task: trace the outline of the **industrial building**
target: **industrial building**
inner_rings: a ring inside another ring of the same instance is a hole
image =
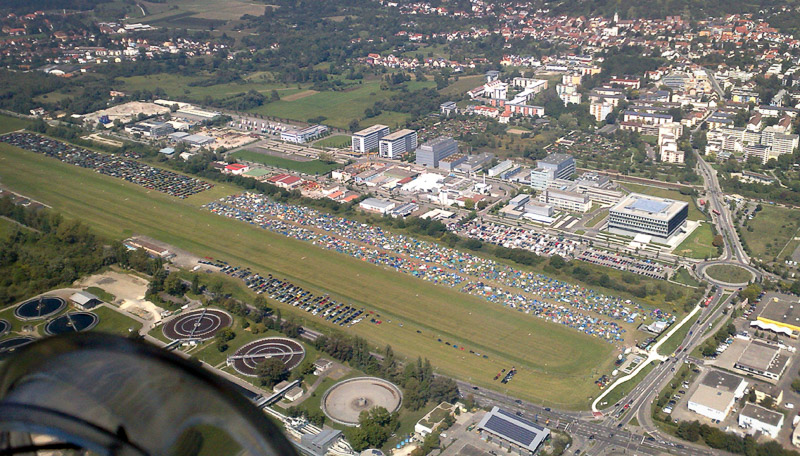
[[[549,429],[517,416],[511,412],[500,409],[496,406],[482,418],[476,428],[484,439],[488,436],[497,437],[494,442],[506,447],[511,451],[515,451],[521,454],[535,454],[550,433]]]
[[[556,179],[569,179],[575,172],[576,167],[574,157],[568,154],[555,153],[537,161],[537,169],[554,170]]]
[[[377,199],[378,198],[367,198],[359,203],[359,207],[364,210],[381,214],[385,214],[392,210],[396,205],[395,203],[390,201]]]
[[[786,369],[790,358],[780,347],[760,340],[753,340],[742,353],[738,360],[734,365],[735,368],[754,375],[777,381]]]
[[[389,127],[381,124],[377,124],[357,132],[352,135],[352,151],[358,153],[366,153],[379,147],[379,141],[390,133]]]
[[[431,140],[425,143],[418,148],[416,152],[416,164],[433,168],[437,168],[441,159],[449,156],[458,153],[458,143],[451,137],[442,136]]]
[[[770,293],[763,298],[766,304],[756,320],[764,323],[776,325],[779,327],[786,328],[794,332],[800,332],[800,300],[794,297],[777,293]]]
[[[416,131],[408,129],[403,129],[385,136],[379,140],[379,156],[383,158],[396,159],[417,148],[417,135]]]
[[[301,436],[301,440],[297,446],[303,454],[310,456],[325,456],[330,448],[332,446],[337,443],[342,436],[342,431],[327,429],[315,434],[305,434]]]
[[[712,370],[705,375],[697,388],[688,401],[688,409],[694,412],[713,420],[724,420],[732,408],[736,400],[743,396],[748,384],[741,377],[718,371]]]
[[[294,143],[302,144],[318,137],[329,131],[327,127],[323,125],[313,125],[308,127],[300,129],[291,129],[281,132],[281,140]]]
[[[738,421],[739,426],[750,430],[753,432],[760,432],[769,436],[774,439],[777,438],[784,421],[784,416],[783,414],[752,403],[748,403],[743,408],[739,416]]]
[[[609,210],[609,220],[608,225],[609,231],[619,234],[630,235],[645,234],[661,239],[666,239],[676,233],[685,222],[688,215],[688,203],[659,197],[649,196],[635,193],[631,193],[620,201]]]
[[[439,163],[439,168],[445,171],[451,172],[455,170],[457,166],[467,161],[467,156],[461,153],[457,153],[451,155],[447,157],[442,158]]]

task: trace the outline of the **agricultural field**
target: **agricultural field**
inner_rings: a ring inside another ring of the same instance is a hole
[[[220,27],[230,21],[237,21],[245,14],[259,16],[264,13],[266,4],[241,0],[226,1],[223,8],[218,0],[171,0],[168,2],[162,3],[142,1],[142,5],[148,14],[144,17],[138,16],[133,20],[148,23],[155,26],[188,28],[209,27]]]
[[[30,122],[24,119],[17,118],[3,115],[0,115],[0,134],[18,130],[22,129],[28,126]]]
[[[718,256],[717,248],[712,245],[714,235],[712,227],[709,223],[703,223],[698,227],[682,242],[672,251],[676,255],[694,259],[700,259],[713,258]]]
[[[352,141],[350,136],[342,135],[336,135],[332,136],[329,136],[313,143],[313,147],[326,148],[324,147],[333,148],[346,148],[351,146]]]
[[[784,257],[793,253],[792,246],[785,248],[798,234],[798,228],[800,228],[800,211],[782,207],[764,204],[762,210],[757,213],[753,220],[748,221],[748,226],[740,230],[744,241],[750,250],[751,257],[767,262],[775,260],[782,261]]]
[[[311,175],[318,174],[325,174],[342,166],[336,163],[326,163],[320,160],[302,161],[297,161],[272,155],[246,150],[241,150],[230,155],[233,157],[242,160],[263,164],[269,166],[291,170]]]
[[[381,81],[370,81],[341,91],[328,91],[320,92],[291,101],[284,99],[255,108],[251,111],[259,114],[300,121],[304,121],[320,116],[326,117],[322,123],[345,130],[353,119],[360,120],[362,128],[375,124],[382,123],[394,128],[405,123],[409,117],[406,113],[384,112],[380,115],[361,121],[364,115],[365,110],[372,107],[376,101],[389,99],[395,92],[388,90],[381,90]],[[431,86],[433,82],[419,82],[413,81],[406,84],[410,90]]]
[[[485,75],[471,75],[469,76],[460,76],[458,81],[455,81],[446,87],[438,91],[443,95],[447,95],[460,98],[462,96],[466,94],[466,92],[476,87],[485,83]]]
[[[379,325],[362,322],[347,331],[364,337],[378,350],[390,343],[398,355],[411,360],[421,355],[430,359],[439,372],[468,380],[484,387],[498,387],[492,380],[492,374],[515,365],[520,373],[505,388],[511,394],[540,403],[567,408],[585,408],[597,391],[594,381],[596,374],[610,369],[615,351],[612,345],[562,326],[520,314],[516,311],[390,270],[254,227],[246,223],[213,215],[199,208],[226,190],[234,193],[234,188],[217,186],[215,194],[202,192],[184,201],[81,168],[2,144],[0,150],[4,165],[0,170],[0,178],[9,187],[45,202],[69,217],[80,218],[105,237],[120,239],[136,234],[147,235],[202,256],[219,258],[266,274],[273,273],[316,292],[328,293],[335,298],[379,312],[384,323]],[[441,343],[438,338],[485,354],[488,358],[479,357]],[[272,302],[285,315],[305,316],[293,307]],[[313,317],[304,323],[319,327],[329,324]],[[81,182],[81,193],[74,192],[75,182]]]
[[[689,195],[684,195],[679,192],[680,191],[646,185],[635,184],[627,182],[618,182],[621,186],[633,192],[687,202],[689,205],[688,220],[707,220],[708,218],[706,214],[699,210],[694,201],[693,197]]]

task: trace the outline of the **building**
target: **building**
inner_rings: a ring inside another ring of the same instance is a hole
[[[301,436],[301,440],[298,446],[302,453],[309,456],[325,456],[331,446],[337,443],[342,436],[342,432],[338,430],[327,429],[315,434],[304,434]]]
[[[597,122],[601,122],[605,121],[609,114],[613,113],[614,107],[611,103],[603,102],[592,102],[590,105],[590,114],[595,118]]]
[[[451,172],[455,170],[457,166],[467,161],[467,156],[461,153],[457,153],[451,155],[447,157],[442,158],[439,163],[439,168],[446,171]]]
[[[793,431],[792,434],[791,438],[792,444],[796,447],[800,447],[800,426],[796,426]]]
[[[499,175],[513,168],[515,166],[511,160],[504,160],[493,167],[489,169],[487,173],[489,177],[494,177]]]
[[[135,238],[129,238],[122,243],[131,250],[142,249],[149,255],[153,257],[167,258],[172,255],[168,249],[162,247],[146,241]]]
[[[740,377],[715,370],[711,370],[704,376],[699,385],[688,401],[688,409],[694,412],[713,420],[724,420],[737,400],[743,396],[748,384]]]
[[[376,212],[381,214],[385,214],[392,210],[396,205],[395,203],[390,201],[377,199],[378,198],[367,198],[359,203],[359,207],[364,210],[372,212]]]
[[[416,423],[414,428],[414,432],[423,436],[433,433],[438,426],[444,421],[446,417],[452,415],[456,408],[456,406],[446,402],[442,402],[436,407],[430,411],[421,419]]]
[[[497,438],[496,443],[507,446],[509,450],[514,449],[521,453],[525,450],[531,454],[536,453],[544,441],[550,434],[550,430],[517,416],[496,406],[489,412],[487,412],[477,426],[477,430],[484,438],[487,434]]]
[[[626,235],[646,234],[661,239],[667,239],[679,230],[684,224],[688,215],[688,203],[664,198],[631,193],[610,209],[608,227],[610,231]]]
[[[249,166],[237,163],[233,163],[225,166],[223,173],[227,174],[236,175],[240,175],[250,170]]]
[[[790,357],[778,346],[759,340],[753,340],[745,349],[734,366],[736,368],[754,375],[773,380],[779,380],[786,368]]]
[[[777,438],[784,421],[784,415],[755,404],[747,403],[743,408],[739,416],[738,423],[740,427],[748,429],[754,432],[758,431],[769,436],[774,439]]]
[[[352,151],[358,153],[366,153],[374,149],[378,148],[380,139],[389,134],[390,130],[388,126],[376,124],[353,134],[352,137]]]
[[[439,161],[443,158],[458,153],[458,143],[451,137],[442,136],[431,140],[425,143],[418,148],[416,152],[416,164],[434,168],[439,167]]]
[[[548,188],[540,193],[539,200],[541,203],[549,205],[555,208],[570,212],[586,213],[590,208],[592,203],[587,195],[572,191],[553,188]]]
[[[440,113],[445,116],[448,117],[452,115],[456,115],[458,113],[458,109],[456,103],[452,101],[448,101],[440,104]]]
[[[417,148],[417,132],[409,129],[403,129],[387,135],[379,140],[379,156],[383,158],[396,159]]]
[[[557,153],[555,154],[551,154],[544,158],[537,161],[537,168],[548,170],[553,170],[555,178],[560,179],[570,179],[575,172],[576,167],[574,157],[568,154],[563,154]]]
[[[765,297],[766,305],[756,319],[764,323],[773,324],[794,331],[800,331],[800,300],[792,296],[776,293],[769,293]]]
[[[291,402],[295,401],[301,397],[304,392],[302,388],[298,386],[294,386],[288,390],[284,394],[284,398]]]
[[[135,134],[137,133],[143,136],[156,139],[164,137],[174,132],[173,126],[169,123],[161,121],[146,120],[125,127],[125,131],[131,134]]]
[[[102,303],[102,300],[96,296],[88,292],[84,291],[78,291],[70,296],[69,300],[74,303],[76,307],[80,308],[82,310],[89,310],[93,308]]]
[[[301,144],[307,142],[320,136],[327,132],[328,130],[327,126],[321,125],[313,125],[308,127],[300,129],[291,129],[281,132],[281,140],[283,141]]]

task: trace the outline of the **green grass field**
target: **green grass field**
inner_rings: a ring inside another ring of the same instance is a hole
[[[692,232],[682,243],[677,246],[673,252],[676,255],[694,259],[700,259],[713,258],[718,256],[717,248],[712,245],[714,235],[712,227],[709,223],[703,223]]]
[[[694,326],[697,319],[695,318],[688,322],[687,322],[676,331],[660,346],[658,352],[662,355],[670,355],[678,348],[685,338],[688,333]],[[669,327],[665,332],[666,334],[670,329]]]
[[[752,276],[750,272],[738,266],[732,265],[724,264],[722,265],[713,265],[706,268],[705,273],[710,277],[717,280],[733,284],[744,283],[752,280]]]
[[[672,280],[679,283],[693,287],[696,287],[700,285],[699,281],[693,277],[685,267],[681,267],[678,271],[673,277]]]
[[[129,329],[133,329],[136,333],[142,328],[142,324],[135,320],[113,309],[105,307],[99,307],[91,311],[101,318],[94,330],[118,335],[126,336],[130,333]]]
[[[224,99],[250,90],[254,90],[268,96],[274,88],[282,98],[306,89],[299,89],[295,86],[265,82],[258,77],[246,78],[244,82],[234,82],[203,87],[199,86],[190,86],[189,83],[206,79],[202,76],[187,76],[175,74],[158,73],[150,75],[126,77],[120,77],[115,80],[119,85],[117,90],[129,92],[140,90],[153,90],[157,88],[163,89],[171,99],[177,100],[192,99],[201,100],[207,96],[217,99]]]
[[[336,163],[329,164],[319,160],[305,161],[297,161],[275,156],[247,150],[242,150],[231,154],[234,158],[280,168],[312,175],[319,174],[325,174],[342,166]]]
[[[49,204],[69,217],[80,218],[104,236],[118,240],[134,234],[147,235],[202,256],[220,258],[264,274],[275,273],[313,291],[330,293],[334,297],[381,313],[384,323],[380,326],[363,322],[349,329],[351,333],[363,336],[378,350],[391,343],[398,355],[411,359],[421,356],[430,358],[439,372],[468,380],[485,387],[500,387],[492,381],[493,373],[516,365],[519,374],[506,387],[509,393],[529,400],[567,408],[584,408],[597,390],[593,383],[594,373],[611,369],[613,346],[560,325],[543,321],[456,291],[257,228],[245,223],[213,215],[200,209],[200,205],[235,189],[219,185],[214,192],[204,192],[182,200],[36,154],[0,143],[0,177],[5,185]],[[438,338],[487,354],[486,360],[438,342]],[[287,315],[307,316],[290,306],[275,304]],[[329,324],[311,316],[308,322],[319,326]],[[80,192],[73,191],[80,182]]]
[[[460,76],[458,81],[455,81],[439,91],[442,95],[460,96],[464,95],[468,91],[477,87],[485,83],[485,75],[471,75],[469,76]]]
[[[352,142],[350,136],[342,135],[334,135],[322,139],[312,144],[316,147],[320,147],[341,148],[350,147]]]
[[[754,218],[748,222],[748,228],[741,228],[742,236],[753,257],[766,261],[773,261],[780,252],[782,257],[777,259],[782,261],[784,256],[792,254],[792,250],[783,248],[796,237],[800,226],[800,211],[781,207],[764,204],[762,210],[758,212]]]
[[[303,121],[320,116],[327,117],[322,123],[339,128],[346,129],[352,119],[359,119],[362,128],[375,124],[383,123],[393,128],[409,119],[409,115],[401,113],[385,112],[378,116],[361,121],[365,110],[373,105],[376,101],[388,99],[396,92],[380,89],[381,81],[370,81],[350,89],[341,91],[327,91],[318,93],[292,101],[281,100],[261,106],[251,111],[256,113],[288,119]],[[432,86],[433,82],[414,82],[407,83],[410,90]]]
[[[609,214],[609,209],[605,209],[601,211],[598,214],[584,225],[588,228],[592,228],[596,226],[605,219]]]
[[[87,287],[86,291],[96,296],[102,300],[107,303],[111,303],[115,300],[115,296],[112,294],[99,287]]]
[[[2,115],[0,115],[0,134],[18,130],[22,129],[28,126],[30,122],[24,119]]]
[[[656,187],[625,182],[621,182],[620,184],[633,192],[654,196],[668,198],[679,201],[684,201],[689,203],[689,207],[688,220],[707,220],[708,217],[698,209],[693,200],[692,196],[688,195],[682,195],[679,191],[670,189]]]

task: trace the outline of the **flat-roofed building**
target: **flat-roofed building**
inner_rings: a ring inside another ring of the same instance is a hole
[[[421,145],[416,152],[416,164],[434,168],[439,167],[439,161],[443,158],[458,153],[458,144],[452,137],[442,136],[431,140]]]
[[[372,212],[376,212],[381,214],[385,214],[392,210],[396,205],[395,203],[390,201],[377,199],[378,198],[367,198],[359,203],[359,207],[365,210]]]
[[[575,172],[576,167],[574,158],[572,155],[560,153],[555,153],[549,155],[546,157],[537,161],[537,168],[553,170],[557,179],[569,179]]]
[[[688,203],[659,197],[649,196],[635,193],[631,193],[620,201],[609,210],[609,220],[608,227],[611,232],[628,235],[644,234],[653,236],[662,239],[666,239],[676,233],[685,222],[688,215]]]
[[[687,406],[689,410],[713,420],[724,420],[735,404],[735,400],[743,396],[748,384],[740,377],[715,370],[711,370],[704,376],[696,390],[689,399]]]
[[[784,421],[784,414],[748,402],[743,408],[738,419],[738,423],[740,427],[760,432],[769,436],[774,439],[777,438]]]
[[[757,318],[761,322],[772,324],[789,329],[792,331],[800,331],[800,300],[792,296],[776,293],[768,293],[765,297],[766,304]]]
[[[548,429],[495,406],[490,412],[486,413],[477,426],[477,431],[483,435],[488,434],[498,438],[501,445],[508,445],[509,450],[514,449],[521,454],[535,454],[551,432]]]
[[[540,194],[539,201],[555,208],[570,212],[575,212],[584,213],[588,211],[591,206],[591,202],[588,196],[577,192],[552,188],[547,188]]]
[[[379,140],[379,156],[383,158],[396,159],[417,148],[417,132],[409,129],[403,129],[387,135]]]
[[[777,381],[786,369],[790,356],[784,352],[779,346],[770,344],[766,342],[758,340],[753,340],[745,349],[734,366],[736,368],[754,375]]]
[[[439,168],[446,171],[454,171],[457,166],[467,161],[467,156],[463,154],[457,153],[451,155],[447,157],[442,158],[439,163]]]
[[[365,153],[377,148],[378,148],[380,139],[388,135],[390,131],[389,127],[381,124],[377,124],[357,132],[352,135],[352,152]]]

